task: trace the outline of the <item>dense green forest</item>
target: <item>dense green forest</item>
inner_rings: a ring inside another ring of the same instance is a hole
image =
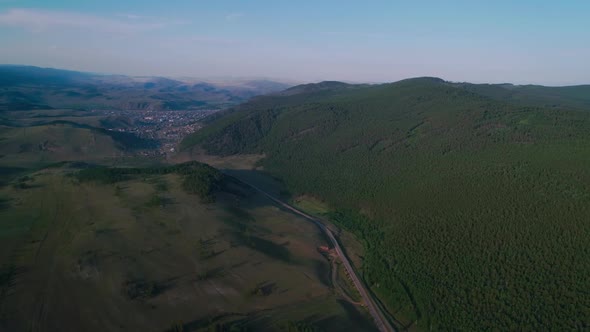
[[[590,109],[587,105],[589,87],[560,88],[475,85],[450,83],[434,78],[421,78],[374,86],[349,86],[345,84],[332,84],[332,88],[307,86],[291,93],[259,98],[217,117],[203,130],[185,139],[182,146],[185,150],[199,144],[212,154],[265,153],[266,157],[261,163],[266,171],[283,180],[290,193],[311,195],[323,200],[331,207],[330,219],[355,233],[365,243],[363,278],[395,317],[420,329],[499,330],[577,330],[590,328],[590,167]]]

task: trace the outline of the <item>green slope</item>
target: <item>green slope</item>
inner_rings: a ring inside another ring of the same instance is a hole
[[[330,217],[356,233],[365,243],[364,278],[397,318],[419,329],[505,330],[524,329],[586,329],[590,321],[590,279],[586,277],[590,272],[590,168],[590,114],[576,98],[560,92],[559,88],[542,88],[561,97],[564,106],[542,108],[544,91],[527,94],[528,103],[514,103],[511,98],[480,92],[486,87],[449,83],[433,78],[420,78],[375,86],[357,86],[353,89],[305,89],[300,93],[259,98],[214,121],[202,131],[187,138],[181,146],[186,149],[198,144],[212,154],[265,153],[264,169],[283,180],[293,194],[310,194],[325,201],[332,209]]]

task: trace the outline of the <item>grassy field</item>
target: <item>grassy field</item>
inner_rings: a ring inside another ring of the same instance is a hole
[[[233,326],[255,330],[282,330],[288,323],[299,322],[325,330],[354,331],[373,329],[364,311],[335,295],[330,276],[330,263],[315,249],[326,242],[314,226],[269,204],[267,200],[237,185],[230,186],[227,191],[218,194],[216,203],[202,204],[198,198],[183,191],[178,174],[142,176],[113,184],[79,183],[67,167],[40,171],[20,180],[21,186],[5,186],[0,189],[0,326],[11,331],[76,330],[92,331],[125,330],[164,331],[182,326],[186,332]]]
[[[61,161],[76,160],[98,161],[122,156],[123,152],[111,137],[97,133],[89,129],[77,128],[67,125],[56,124],[40,126],[18,128],[8,127],[0,128],[1,145],[0,152],[3,156],[0,161],[3,166],[11,167],[32,167]]]
[[[5,111],[0,113],[0,183],[5,183],[21,174],[56,163],[70,161],[80,161],[100,164],[135,165],[149,163],[153,165],[156,161],[150,155],[141,153],[157,147],[158,143],[153,140],[140,138],[134,134],[105,129],[102,124],[110,118],[106,116],[97,116],[81,110],[65,109],[38,109],[29,111]]]

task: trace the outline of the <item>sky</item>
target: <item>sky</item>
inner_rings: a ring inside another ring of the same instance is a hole
[[[572,0],[417,1],[277,0],[179,0],[158,1],[136,0],[0,0],[0,63],[30,65],[115,74],[208,78],[269,78],[300,82],[335,80],[354,82],[389,82],[411,77],[434,76],[451,81],[528,84],[565,85],[590,83],[590,0]]]

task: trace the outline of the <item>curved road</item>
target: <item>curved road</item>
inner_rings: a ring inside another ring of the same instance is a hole
[[[332,232],[321,221],[321,220],[306,213],[276,198],[255,186],[236,178],[240,182],[256,190],[274,202],[283,207],[301,216],[317,225],[324,234],[328,237],[345,267],[352,280],[354,285],[359,292],[370,313],[373,318],[378,329],[384,332],[392,332],[396,331],[386,318],[380,309],[375,303],[372,297],[355,272],[352,266]]]

